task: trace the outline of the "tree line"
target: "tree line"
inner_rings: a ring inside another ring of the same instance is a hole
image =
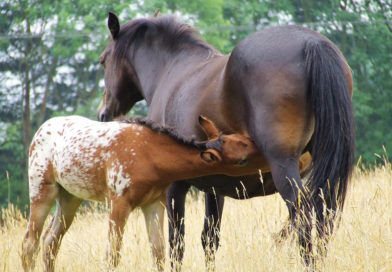
[[[27,163],[28,148],[33,134],[44,121],[53,116],[75,114],[96,118],[96,111],[103,89],[103,70],[99,63],[99,56],[110,38],[106,25],[107,11],[115,11],[123,23],[134,18],[153,15],[157,7],[163,15],[171,14],[197,28],[203,38],[224,53],[229,53],[239,41],[254,31],[273,25],[300,24],[320,32],[337,44],[347,59],[354,76],[354,103],[356,122],[357,157],[365,165],[378,163],[380,159],[373,154],[384,154],[383,147],[388,151],[392,149],[392,108],[390,102],[392,98],[392,0],[334,1],[296,0],[289,1],[257,0],[200,0],[190,1],[170,0],[118,1],[91,0],[63,1],[37,0],[8,0],[0,2],[0,206],[12,202],[22,207],[28,202]],[[141,103],[131,112],[138,115],[146,113],[146,105]]]

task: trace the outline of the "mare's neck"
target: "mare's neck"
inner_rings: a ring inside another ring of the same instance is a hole
[[[165,48],[159,48],[156,44],[155,47],[140,47],[134,55],[133,63],[140,83],[143,95],[149,105],[161,80],[174,80],[178,77],[178,73],[185,69],[187,69],[208,58],[212,54],[217,53],[204,48],[198,47],[197,46],[179,50],[178,52],[174,52]]]

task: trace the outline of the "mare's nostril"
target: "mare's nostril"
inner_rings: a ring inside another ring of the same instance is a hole
[[[111,117],[108,111],[106,109],[101,113],[100,113],[98,117],[99,121],[104,122],[106,122],[111,121]]]

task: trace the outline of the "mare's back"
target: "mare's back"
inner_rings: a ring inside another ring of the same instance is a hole
[[[254,66],[266,64],[283,65],[294,62],[301,63],[303,62],[303,53],[305,42],[311,39],[320,39],[327,40],[324,36],[307,28],[299,26],[279,26],[275,27],[268,27],[252,34],[247,37],[236,46],[230,58],[239,57],[249,65]]]
[[[277,27],[269,27],[250,35],[238,44],[231,54],[228,63],[226,82],[227,92],[238,101],[242,101],[243,97],[247,95],[248,99],[251,104],[257,100],[260,104],[255,107],[266,112],[271,112],[271,107],[275,108],[279,105],[282,98],[291,98],[297,101],[304,99],[307,87],[306,82],[306,74],[304,49],[307,41],[313,39],[319,39],[326,40],[325,37],[307,28],[299,26],[279,26]],[[261,109],[264,105],[266,109]]]

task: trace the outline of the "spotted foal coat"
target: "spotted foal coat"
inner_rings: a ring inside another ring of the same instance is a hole
[[[164,266],[164,246],[162,233],[165,192],[172,181],[216,173],[235,174],[239,166],[243,165],[250,156],[257,155],[257,149],[249,137],[237,134],[227,135],[221,134],[210,120],[200,117],[199,122],[210,140],[202,143],[184,139],[172,131],[150,122],[141,120],[132,122],[117,122],[101,123],[77,116],[52,118],[43,124],[33,138],[30,149],[29,162],[30,217],[23,244],[22,255],[22,263],[26,272],[34,267],[34,260],[44,222],[55,200],[57,203],[56,212],[43,238],[44,270],[54,271],[54,261],[63,236],[71,224],[76,211],[83,200],[109,201],[111,205],[110,213],[108,254],[109,264],[114,266],[118,265],[123,230],[129,213],[136,207],[141,207],[144,214],[153,253],[160,271]]]

